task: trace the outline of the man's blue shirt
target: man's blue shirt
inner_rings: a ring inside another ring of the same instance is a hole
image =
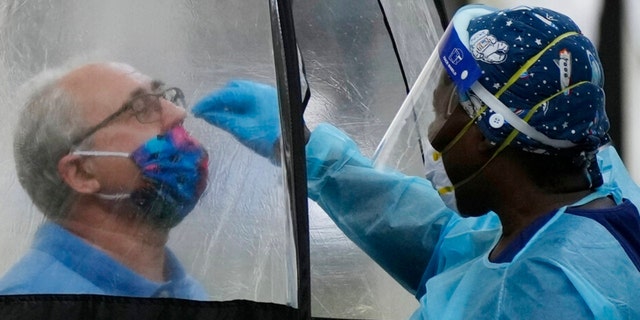
[[[55,223],[47,222],[37,231],[33,244],[27,254],[0,279],[0,294],[94,294],[136,297],[166,297],[196,300],[208,300],[209,298],[203,287],[193,278],[187,274],[175,256],[167,249],[166,269],[169,273],[169,280],[163,283],[153,282],[136,273],[98,249]]]

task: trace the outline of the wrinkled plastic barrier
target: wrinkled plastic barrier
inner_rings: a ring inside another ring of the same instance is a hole
[[[103,0],[53,1],[44,0],[26,1],[7,0],[0,3],[0,100],[2,115],[1,121],[0,202],[2,206],[0,213],[0,275],[21,257],[29,246],[34,232],[44,219],[22,190],[16,178],[12,154],[12,134],[20,105],[18,92],[23,82],[44,69],[70,62],[114,60],[130,64],[142,72],[184,90],[188,103],[192,103],[209,91],[225,84],[230,78],[245,78],[275,84],[268,3],[264,1],[205,1],[151,0],[145,1]],[[184,126],[204,143],[210,154],[209,187],[196,209],[178,226],[172,230],[168,244],[188,271],[205,286],[212,300],[245,299],[291,305],[296,305],[296,267],[286,191],[283,186],[281,169],[248,151],[227,134],[193,118],[188,118]]]
[[[407,94],[407,89],[413,85],[434,48],[443,29],[432,1],[352,1],[326,0],[322,1],[295,1],[293,6],[297,40],[301,51],[311,93],[311,99],[305,113],[305,120],[311,129],[320,122],[330,122],[346,132],[356,141],[365,155],[376,157],[376,152],[385,154],[385,158],[376,159],[380,165],[399,169],[409,174],[422,175],[424,171],[420,149],[420,133],[406,129],[415,127],[415,123],[407,123],[391,132],[394,142],[404,141],[396,147],[391,143],[379,147]],[[406,319],[418,306],[416,299],[393,280],[363,252],[351,243],[315,203],[310,202],[312,312],[314,316],[368,319]]]

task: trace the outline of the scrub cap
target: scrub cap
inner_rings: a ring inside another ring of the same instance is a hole
[[[605,112],[605,95],[603,89],[603,72],[596,49],[590,40],[583,35],[577,25],[566,16],[545,8],[516,7],[508,10],[494,10],[490,13],[474,17],[468,20],[468,48],[482,72],[477,82],[526,123],[550,139],[567,142],[568,146],[549,145],[520,132],[515,133],[514,128],[503,114],[496,112],[486,100],[480,97],[489,107],[481,110],[477,123],[484,135],[497,145],[510,138],[509,145],[526,151],[544,154],[556,155],[563,152],[573,154],[595,153],[600,146],[609,142],[608,130],[610,125]],[[464,7],[452,19],[468,19],[468,15],[460,14]]]

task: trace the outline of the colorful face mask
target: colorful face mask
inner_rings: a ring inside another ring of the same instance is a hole
[[[151,139],[131,153],[99,151],[74,151],[73,155],[96,156],[111,156],[126,157],[132,159],[140,169],[147,185],[129,194],[119,194],[113,195],[97,194],[104,199],[115,200],[129,198],[147,214],[154,221],[165,227],[172,227],[176,225],[192,211],[206,187],[208,172],[208,154],[201,144],[191,137],[182,126],[177,126],[165,133]]]

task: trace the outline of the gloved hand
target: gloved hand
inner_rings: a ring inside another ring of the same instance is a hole
[[[192,111],[195,116],[230,133],[243,144],[262,156],[273,161],[277,156],[275,146],[279,142],[280,126],[277,93],[274,87],[264,84],[243,80],[232,80],[223,88],[213,92],[206,96],[193,107]]]

